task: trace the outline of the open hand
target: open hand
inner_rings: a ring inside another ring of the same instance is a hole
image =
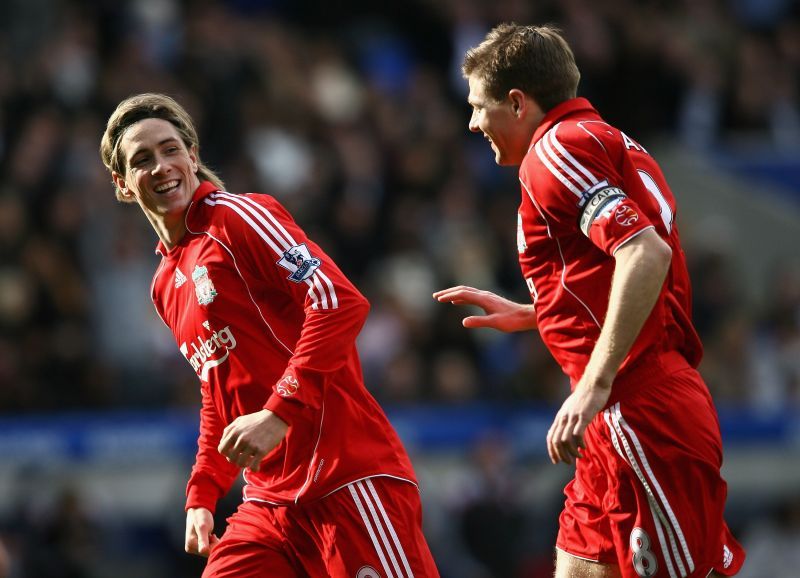
[[[487,327],[506,332],[514,332],[534,329],[537,327],[535,313],[533,305],[516,303],[488,291],[481,290],[466,286],[456,286],[436,292],[432,296],[440,302],[447,302],[457,305],[474,305],[484,310],[485,314],[465,317],[462,322],[463,326],[469,328]]]

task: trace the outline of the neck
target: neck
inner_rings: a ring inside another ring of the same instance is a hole
[[[537,109],[534,113],[531,120],[532,126],[531,124],[531,129],[530,134],[532,139],[535,130],[540,126],[546,115],[547,114],[540,109]]]
[[[147,217],[159,238],[167,249],[170,250],[178,244],[187,231],[185,223],[185,213],[182,213],[176,218],[158,216],[147,214]]]

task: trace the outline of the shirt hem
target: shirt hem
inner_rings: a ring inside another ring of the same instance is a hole
[[[412,484],[420,491],[419,484],[413,479],[391,474],[378,473],[362,476],[342,483],[334,489],[327,492],[322,495],[302,501],[304,503],[311,503],[328,497],[340,490],[354,483],[372,478],[385,477]],[[265,503],[275,506],[285,506],[298,505],[300,502],[290,498],[285,501],[275,501],[264,497],[252,496],[248,496],[246,491],[248,486],[243,489],[243,501],[248,502],[248,501]]]

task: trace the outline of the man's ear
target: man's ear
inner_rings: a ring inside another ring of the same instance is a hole
[[[112,172],[112,178],[115,184],[118,188],[122,196],[128,199],[133,198],[133,193],[127,188],[125,180],[120,174],[116,172]]]
[[[525,93],[516,88],[509,91],[508,96],[512,107],[512,111],[518,118],[524,115],[529,104]]]
[[[530,95],[525,93],[521,90],[516,88],[510,90],[508,94],[512,109],[512,113],[519,119],[533,127],[538,126],[545,114],[536,100]]]
[[[192,145],[188,150],[189,156],[192,162],[192,168],[194,173],[198,173],[197,150],[196,145]]]

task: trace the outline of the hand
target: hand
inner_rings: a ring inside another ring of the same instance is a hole
[[[185,551],[188,553],[208,557],[211,551],[219,541],[219,538],[213,534],[214,521],[212,513],[208,509],[200,507],[201,508],[190,508],[187,512],[185,540]]]
[[[289,426],[271,411],[264,409],[258,412],[241,416],[237,418],[225,428],[217,450],[232,463],[241,467],[249,467],[253,472],[258,471],[262,459],[273,449],[278,445],[285,436]]]
[[[580,450],[586,447],[584,437],[585,430],[596,415],[605,405],[611,393],[611,386],[595,385],[590,385],[582,379],[560,408],[547,434],[547,449],[552,463],[557,464],[560,460],[571,465],[574,459],[583,457]]]
[[[436,292],[432,296],[440,302],[447,302],[457,305],[474,305],[484,310],[485,315],[469,316],[462,321],[463,326],[469,328],[487,327],[506,332],[514,332],[535,329],[537,325],[533,306],[516,303],[488,291],[480,290],[466,286],[458,286]]]

